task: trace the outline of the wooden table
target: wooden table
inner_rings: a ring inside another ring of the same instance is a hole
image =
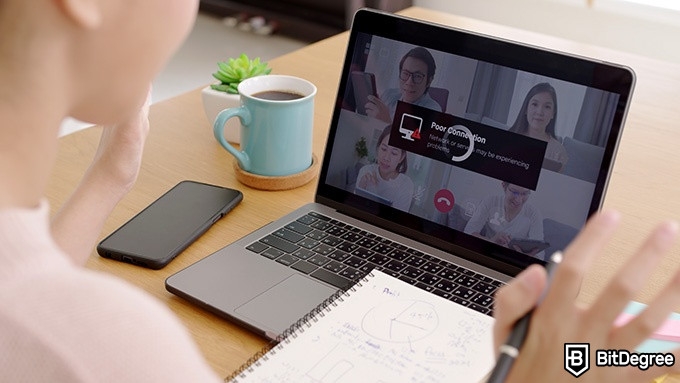
[[[263,338],[193,306],[167,292],[164,287],[165,278],[182,269],[260,226],[312,200],[316,181],[290,191],[270,192],[253,190],[237,182],[232,171],[232,158],[213,138],[211,125],[204,114],[198,89],[152,106],[150,118],[152,126],[139,179],[133,190],[117,207],[105,225],[102,237],[115,229],[179,181],[190,179],[241,189],[244,194],[243,202],[168,266],[158,272],[101,258],[94,251],[86,267],[103,272],[114,274],[142,288],[169,306],[181,319],[192,334],[212,367],[222,376],[229,374],[266,343]],[[411,8],[404,11],[405,15],[519,41],[629,65],[637,72],[638,80],[604,207],[619,209],[625,216],[623,226],[612,245],[585,279],[580,301],[590,302],[622,261],[652,225],[662,218],[680,217],[680,154],[680,66],[633,55],[420,8]],[[274,73],[296,75],[312,81],[318,88],[315,111],[314,152],[321,159],[327,134],[348,36],[344,33],[270,61]],[[53,210],[58,209],[78,182],[95,151],[101,129],[94,127],[62,138],[58,158],[48,193]],[[680,262],[680,252],[676,246],[671,257],[665,260],[658,272],[636,299],[648,301]]]

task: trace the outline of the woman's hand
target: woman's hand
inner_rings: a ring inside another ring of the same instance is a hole
[[[543,301],[536,309],[532,317],[529,333],[511,370],[507,382],[573,382],[574,377],[564,369],[564,343],[590,343],[590,370],[579,377],[579,382],[647,382],[667,372],[680,371],[680,367],[651,367],[645,371],[635,367],[595,367],[593,356],[596,350],[633,350],[663,323],[670,311],[680,304],[680,272],[676,271],[673,277],[660,293],[639,316],[621,327],[614,326],[614,321],[644,283],[652,271],[671,247],[678,235],[678,225],[674,222],[666,222],[658,226],[612,279],[594,303],[588,307],[581,307],[575,303],[584,274],[590,268],[595,257],[603,251],[618,225],[619,215],[612,212],[595,215],[564,253],[564,259],[556,271],[551,285]],[[514,323],[522,316],[535,306],[546,284],[545,270],[537,265],[533,265],[520,274],[510,283],[499,290],[496,298],[494,335],[496,349],[506,340]],[[679,355],[676,349],[675,355],[676,361]]]
[[[143,149],[149,129],[148,117],[150,98],[150,91],[146,102],[132,118],[118,124],[104,127],[98,148],[92,163],[76,189],[52,220],[51,228],[54,239],[67,254],[78,264],[83,264],[92,252],[105,221],[115,206],[131,189],[138,176],[141,163]]]
[[[381,120],[387,123],[392,123],[392,116],[390,115],[390,111],[386,104],[379,98],[375,96],[371,95],[367,97],[368,101],[365,105],[366,112],[368,116]]]

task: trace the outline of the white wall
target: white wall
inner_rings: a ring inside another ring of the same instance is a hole
[[[613,0],[596,0],[594,8],[588,8],[585,0],[475,0],[471,1],[457,0],[414,0],[414,5],[533,31],[643,55],[654,58],[680,63],[680,44],[677,40],[680,35],[680,11],[663,11],[644,6]]]

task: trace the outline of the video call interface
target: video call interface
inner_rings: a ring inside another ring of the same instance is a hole
[[[359,34],[363,49],[355,49],[325,180],[327,184],[423,219],[542,260],[571,241],[587,219],[619,98],[617,94],[590,87],[381,37]]]

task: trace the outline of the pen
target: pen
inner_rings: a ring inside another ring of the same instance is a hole
[[[525,339],[528,332],[529,326],[534,309],[532,309],[515,323],[507,341],[499,347],[499,356],[497,362],[486,383],[500,383],[505,381],[514,361],[519,356],[519,351]],[[555,268],[561,263],[563,256],[560,251],[556,251],[551,256],[546,266],[546,270],[548,275],[548,283],[550,283]],[[539,305],[542,300],[549,286],[547,286],[539,299]]]

